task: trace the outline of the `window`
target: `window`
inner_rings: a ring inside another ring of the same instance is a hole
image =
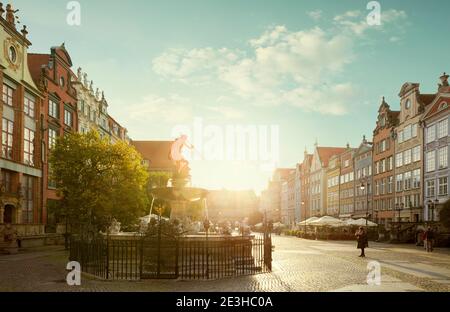
[[[344,165],[346,167],[350,166],[349,165],[349,160],[345,160]]]
[[[410,208],[411,206],[411,195],[408,195],[404,196],[404,204],[405,204],[404,208]]]
[[[24,113],[29,116],[29,117],[34,118],[35,114],[35,100],[32,96],[28,95],[25,95],[24,100]]]
[[[381,181],[381,185],[380,194],[383,195],[385,194],[385,191],[386,179],[382,179]]]
[[[436,170],[435,161],[436,154],[434,150],[427,153],[426,165],[426,169],[428,173],[429,172]]]
[[[438,179],[439,183],[439,196],[447,195],[448,193],[448,177],[442,177]]]
[[[396,156],[396,166],[397,168],[402,166],[403,164],[403,153],[397,153]]]
[[[405,107],[406,109],[410,109],[411,105],[411,101],[408,99],[405,103]]]
[[[448,147],[447,146],[440,148],[438,151],[438,169],[445,168],[448,166]]]
[[[404,189],[405,191],[411,189],[412,175],[412,173],[411,172],[408,172],[404,173]]]
[[[369,165],[368,170],[368,175],[371,176],[372,174],[372,167],[373,166]]]
[[[434,197],[435,195],[435,181],[433,180],[429,180],[426,182],[427,196],[430,197]]]
[[[375,195],[379,195],[379,181],[376,181],[375,184]]]
[[[415,147],[412,150],[412,160],[413,162],[420,161],[421,159],[421,152],[420,145]]]
[[[59,82],[60,86],[63,87],[65,86],[65,81],[64,77],[61,76]]]
[[[387,193],[391,194],[393,191],[393,176],[389,176],[391,177],[388,177],[387,182]]]
[[[68,126],[72,127],[73,123],[72,125],[72,112],[66,109],[64,111],[64,124]]]
[[[10,87],[5,84],[3,84],[3,103],[10,106],[13,106],[13,103],[14,89]]]
[[[404,151],[403,154],[403,159],[404,165],[407,165],[411,163],[411,149]]]
[[[448,118],[446,118],[438,123],[438,139],[449,136],[448,135]]]
[[[404,139],[403,138],[403,130],[402,130],[398,132],[398,143],[403,143]]]
[[[34,164],[34,139],[35,135],[34,131],[31,130],[27,128],[24,128],[24,162],[25,164],[33,166]]]
[[[411,139],[412,131],[411,125],[409,125],[405,127],[403,131],[403,141],[409,141],[407,140]]]
[[[23,176],[22,191],[23,195],[22,204],[22,222],[26,224],[33,223],[34,221],[33,215],[34,209],[34,196],[33,198],[34,191],[33,193],[34,184],[33,177],[25,175]]]
[[[436,138],[436,130],[435,125],[433,125],[427,128],[427,130],[426,143],[430,143],[434,141]]]
[[[383,159],[380,163],[381,168],[380,169],[381,173],[384,173],[386,170],[386,159]]]
[[[10,46],[8,50],[8,56],[10,61],[14,64],[16,62],[17,58],[17,53],[14,47],[12,46]]]
[[[402,174],[398,174],[396,177],[396,191],[398,192],[402,191],[403,181],[403,176]]]
[[[13,122],[3,117],[2,122],[2,157],[9,159],[12,159],[13,155],[13,131],[14,127]]]
[[[375,175],[379,174],[378,168],[379,170],[378,166],[378,162],[376,162],[374,163],[375,169]]]
[[[387,171],[389,171],[393,170],[393,156],[390,156],[388,159],[388,166]]]
[[[59,118],[59,105],[55,101],[49,100],[49,115],[54,118]]]
[[[48,133],[48,139],[49,149],[51,149],[55,146],[57,137],[57,131],[51,128],[49,128]]]
[[[413,183],[412,187],[415,188],[420,188],[421,175],[420,170],[421,169],[417,169],[413,171]]]
[[[10,193],[11,191],[11,172],[8,171],[4,169],[2,169],[1,174],[1,178],[2,178],[1,182],[4,187],[5,187],[5,191],[6,193]]]

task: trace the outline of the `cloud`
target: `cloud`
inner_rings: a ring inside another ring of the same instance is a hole
[[[223,92],[217,97],[237,98],[253,105],[263,105],[267,106],[288,105],[298,107],[304,110],[326,114],[341,115],[347,113],[355,99],[357,86],[341,79],[346,68],[356,58],[355,47],[359,42],[360,37],[372,27],[367,24],[365,12],[357,11],[348,11],[333,18],[334,27],[330,29],[316,27],[306,30],[292,31],[282,24],[270,27],[259,36],[249,40],[246,49],[224,48],[169,49],[153,61],[153,71],[162,78],[191,85],[208,84]],[[386,25],[406,19],[404,11],[390,10],[382,12],[382,22],[385,28],[375,27],[373,29],[386,31]],[[224,107],[209,109],[231,117],[237,117],[236,112],[231,110],[232,105]],[[319,17],[322,12],[311,11],[312,16]],[[400,40],[390,35],[392,41]]]
[[[204,83],[213,77],[210,75],[223,66],[227,66],[237,60],[238,56],[236,51],[232,51],[226,48],[220,49],[204,48],[203,48],[189,50],[183,49],[170,49],[158,57],[153,60],[153,71],[162,77],[185,82],[190,81],[188,82]]]
[[[213,112],[215,112],[219,114],[223,117],[227,119],[240,119],[244,117],[244,116],[243,112],[231,106],[227,106],[221,105],[219,106],[213,106],[207,107],[207,109]]]
[[[323,12],[320,10],[315,10],[307,12],[307,15],[314,20],[317,21],[321,19],[322,15]]]
[[[385,11],[381,10],[380,15],[380,19],[381,25],[370,25],[367,21],[367,14],[361,11],[357,10],[352,11],[348,11],[340,15],[335,16],[333,20],[334,20],[335,24],[340,27],[344,31],[349,31],[358,36],[362,36],[369,30],[376,30],[385,28],[391,25],[397,26],[397,28],[401,28],[403,26],[403,22],[407,19],[407,15],[404,11],[392,9]]]
[[[291,105],[302,108],[306,111],[318,112],[324,114],[339,115],[343,115],[347,113],[350,102],[356,98],[357,92],[355,86],[350,83],[344,83],[342,84],[336,84],[331,86],[325,85],[322,86],[312,85],[303,86],[290,91],[284,95],[284,100]]]
[[[161,121],[171,123],[183,122],[192,118],[192,105],[190,105],[190,101],[177,95],[172,95],[168,97],[164,97],[152,94],[144,96],[140,102],[127,107],[127,111],[132,122],[133,121]]]

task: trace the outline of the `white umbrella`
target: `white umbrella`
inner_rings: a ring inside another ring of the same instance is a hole
[[[366,219],[362,218],[356,220],[352,219],[347,220],[346,223],[347,225],[364,226],[368,225],[366,226],[372,227],[379,226],[375,223],[367,220],[367,224],[366,221]]]
[[[306,220],[300,222],[297,224],[304,225],[306,224],[304,223],[308,224],[312,223],[310,222],[320,219],[317,217],[312,217],[310,218],[309,218]]]
[[[344,222],[336,218],[329,216],[325,216],[317,220],[311,222],[311,225],[320,225],[318,226],[326,225],[335,226],[339,226],[344,224]]]

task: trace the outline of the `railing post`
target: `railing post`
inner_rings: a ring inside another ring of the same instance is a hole
[[[179,258],[179,244],[178,239],[176,239],[175,244],[176,244],[175,259],[175,275],[177,279],[179,276],[179,262],[178,264]]]
[[[142,236],[140,241],[140,252],[139,275],[139,279],[142,279],[143,269],[143,260],[144,246],[144,242],[145,236]]]
[[[106,278],[108,281],[109,277],[109,230],[108,232],[106,242]]]

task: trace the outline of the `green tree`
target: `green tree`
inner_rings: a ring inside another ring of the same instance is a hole
[[[106,139],[102,139],[96,131],[92,131],[86,134],[71,133],[59,138],[50,155],[50,162],[52,170],[52,175],[57,184],[57,190],[63,198],[64,205],[63,209],[73,230],[81,229],[86,226],[105,231],[113,218],[122,223],[124,227],[137,223],[138,217],[144,214],[148,199],[146,193],[148,174],[137,151],[126,143],[121,141],[112,144]]]
[[[439,214],[441,223],[447,228],[450,228],[450,200],[447,200],[440,212]]]

